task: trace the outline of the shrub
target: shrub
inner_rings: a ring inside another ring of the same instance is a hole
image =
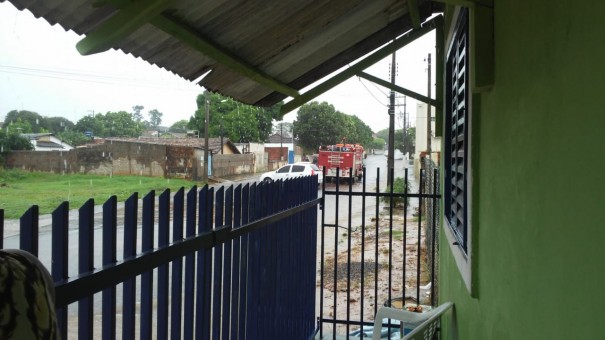
[[[393,193],[405,193],[407,188],[409,194],[409,181],[401,177],[397,177],[393,183]],[[393,197],[393,206],[402,206],[404,205],[404,197]],[[387,203],[385,204],[390,204],[390,197],[386,196],[381,198],[382,202]],[[391,193],[391,186],[389,185],[383,193]],[[405,203],[409,205],[409,197],[405,197],[406,200]]]

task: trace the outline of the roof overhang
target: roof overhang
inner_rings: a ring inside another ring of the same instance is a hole
[[[361,71],[377,61],[380,54],[385,56],[434,27],[433,21],[425,22],[433,13],[442,10],[443,5],[429,0],[346,0],[314,1],[284,0],[272,2],[261,0],[230,1],[164,0],[76,0],[65,1],[43,0],[8,0],[20,10],[27,9],[36,16],[85,36],[76,46],[82,55],[98,53],[111,49],[118,49],[172,72],[209,90],[245,103],[260,106],[271,106],[290,97],[282,113],[293,109]],[[355,65],[301,95],[300,91],[351,63]],[[371,53],[370,57],[359,59]]]

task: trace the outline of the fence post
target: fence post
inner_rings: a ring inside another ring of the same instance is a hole
[[[82,274],[92,271],[94,268],[94,199],[89,199],[79,210],[79,247],[78,251],[79,255],[79,273]],[[93,303],[92,296],[83,299],[78,302],[78,337],[81,339],[93,339]]]
[[[141,275],[141,292],[140,321],[140,335],[141,339],[150,339],[152,335],[153,295],[153,270],[151,270]],[[142,224],[142,253],[152,251],[154,247],[155,199],[155,191],[151,190],[143,199]]]
[[[103,245],[102,264],[105,266],[117,263],[117,198],[114,194],[103,205],[103,225],[102,229],[103,237],[102,241]],[[111,340],[116,339],[116,286],[103,290],[102,295],[102,338],[105,340]]]
[[[68,220],[69,206],[69,202],[64,202],[52,212],[52,260],[51,271],[54,283],[60,282],[68,278],[68,263],[69,259],[68,252],[68,238],[69,224]],[[67,316],[67,307],[57,308],[56,313],[58,326],[60,330],[62,340],[67,338],[68,321]]]
[[[137,233],[138,199],[138,193],[135,193],[128,198],[125,203],[124,220],[124,259],[136,256]],[[136,277],[133,277],[123,282],[123,316],[122,339],[131,339],[135,338],[136,285]]]
[[[39,230],[39,208],[37,205],[33,205],[24,213],[20,219],[20,249],[27,251],[31,253],[37,257],[39,244],[38,240]]]

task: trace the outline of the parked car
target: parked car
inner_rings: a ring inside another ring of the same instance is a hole
[[[318,183],[323,183],[323,172],[314,164],[310,162],[297,162],[297,163],[285,165],[281,167],[275,171],[267,172],[261,175],[260,180],[265,181],[271,182],[276,180],[292,178],[303,176],[309,176],[318,175]]]

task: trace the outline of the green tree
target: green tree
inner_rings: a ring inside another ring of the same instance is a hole
[[[199,131],[200,137],[204,135],[205,123],[205,101],[209,100],[209,137],[215,137],[223,136],[235,142],[264,142],[268,137],[271,132],[272,123],[275,112],[279,112],[279,106],[275,106],[271,108],[261,108],[244,104],[220,95],[206,91],[198,96],[196,100],[198,109],[190,119],[188,126],[190,129]]]
[[[56,134],[67,131],[72,130],[75,126],[75,124],[69,120],[63,117],[49,117],[45,119],[45,124],[49,132]]]
[[[395,145],[395,149],[398,149],[404,153],[404,154],[408,152],[413,155],[415,151],[415,127],[411,127],[407,129],[407,132],[404,139],[403,129],[396,130],[394,137]],[[385,140],[388,141],[388,129],[384,129],[377,132],[376,136]]]
[[[71,130],[67,130],[69,131],[58,132],[57,137],[64,141],[73,146],[77,146],[86,144],[90,139],[83,133],[79,131]]]
[[[353,125],[353,129],[352,134],[354,138],[352,140],[356,143],[361,144],[367,147],[372,143],[373,139],[373,133],[370,127],[366,124],[360,119],[356,116],[348,116],[352,121]]]
[[[153,127],[154,128],[159,126],[161,124],[162,120],[163,113],[158,111],[157,109],[154,109],[149,111],[149,122],[152,128]]]
[[[132,107],[133,112],[132,113],[132,117],[134,121],[139,122],[143,122],[144,120],[143,114],[141,113],[144,108],[144,106],[140,105],[136,105]]]
[[[27,128],[27,131],[23,130],[22,133],[40,133],[48,131],[46,124],[45,118],[39,114],[35,112],[23,110],[19,111],[13,110],[8,112],[4,120],[4,128],[6,125],[18,123],[22,129]]]
[[[4,153],[9,151],[28,150],[33,150],[33,146],[28,139],[21,137],[18,132],[13,131],[9,130],[8,133],[5,128],[0,131],[0,152]]]
[[[123,111],[117,112],[108,112],[105,114],[97,114],[93,117],[89,116],[85,116],[76,123],[75,130],[84,133],[90,130],[96,137],[139,137],[145,128],[143,122],[136,122],[130,113]]]
[[[186,133],[188,129],[188,124],[190,123],[186,120],[179,120],[170,126],[169,130],[170,132],[181,133]]]
[[[76,122],[74,129],[82,133],[91,132],[93,136],[104,137],[106,136],[106,132],[103,119],[97,118],[103,114],[99,114],[95,116],[85,116]]]
[[[384,139],[376,137],[376,138],[372,139],[374,140],[370,143],[369,143],[367,148],[371,149],[382,150],[384,149],[386,143]]]
[[[320,145],[329,145],[343,142],[348,143],[358,143],[366,145],[372,141],[372,130],[356,116],[347,115],[341,112],[335,110],[334,106],[326,102],[311,102],[300,107],[297,118],[294,122],[294,130],[297,137],[299,145],[303,146],[306,150],[315,152]]]

